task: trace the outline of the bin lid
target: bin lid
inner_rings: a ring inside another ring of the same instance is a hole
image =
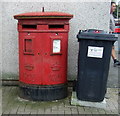
[[[64,18],[67,19],[65,18],[70,19],[74,16],[68,13],[58,12],[29,12],[27,13],[21,13],[23,14],[14,15],[14,18],[17,19],[34,19],[47,18]]]
[[[86,30],[80,30],[77,36],[79,42],[80,39],[90,39],[99,40],[103,40],[116,41],[117,39],[117,38],[114,34],[110,34],[102,30],[90,29]]]

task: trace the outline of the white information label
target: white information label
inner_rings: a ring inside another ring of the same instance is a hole
[[[88,46],[88,54],[87,55],[88,57],[101,58],[103,57],[103,52],[104,48],[102,47],[100,47]]]
[[[61,41],[59,40],[53,40],[53,53],[60,53],[61,45]]]

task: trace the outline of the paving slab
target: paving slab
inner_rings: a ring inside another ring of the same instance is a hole
[[[106,99],[104,98],[105,99],[101,102],[96,102],[84,101],[77,99],[76,93],[74,90],[72,93],[71,101],[71,105],[77,105],[82,106],[86,106],[98,108],[102,108],[105,109],[106,107]]]
[[[74,114],[79,115],[85,115],[89,114],[89,116],[95,114],[102,114],[110,116],[110,114],[115,115],[119,114],[118,113],[118,88],[109,88],[107,89],[107,93],[109,96],[108,100],[107,98],[106,101],[107,103],[106,108],[103,109],[99,108],[80,106],[72,106],[70,103],[72,94],[72,90],[70,86],[68,89],[69,91],[69,95],[67,98],[60,100],[46,102],[40,101],[36,102],[20,99],[18,96],[18,90],[19,88],[15,86],[9,87],[11,86],[3,86],[2,89],[3,90],[2,93],[3,94],[2,97],[2,114],[9,115],[7,114],[11,115],[14,114],[14,116],[18,115],[22,115],[24,116],[24,114],[31,116],[33,115],[34,116],[40,114],[44,115],[51,114],[51,116],[54,115],[61,115],[59,114],[66,116],[64,115],[69,115],[73,116]],[[7,91],[4,91],[5,90]],[[11,91],[8,91],[9,90]],[[8,96],[10,97],[7,97]]]

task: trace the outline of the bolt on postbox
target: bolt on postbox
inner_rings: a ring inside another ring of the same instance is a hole
[[[20,91],[19,96],[22,98],[30,100],[41,101],[48,101],[60,99],[65,98],[67,95],[67,58],[68,40],[69,24],[69,20],[74,16],[72,15],[67,13],[57,12],[28,12],[30,13],[26,13],[15,15],[14,18],[18,20],[19,48],[19,85]]]

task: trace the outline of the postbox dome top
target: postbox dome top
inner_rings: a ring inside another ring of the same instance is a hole
[[[19,14],[14,16],[15,19],[34,19],[47,18],[65,18],[70,19],[74,16],[68,13],[58,12],[27,12],[29,13],[25,13]]]

